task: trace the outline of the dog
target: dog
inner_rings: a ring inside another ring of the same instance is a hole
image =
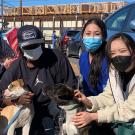
[[[65,123],[64,121],[62,125],[62,131],[58,134],[61,135],[88,135],[88,128],[86,127],[80,129],[76,128],[71,120],[71,117],[75,115],[76,113],[80,111],[84,111],[86,109],[84,105],[74,98],[74,90],[66,85],[64,84],[58,83],[60,84],[57,84],[53,86],[46,85],[43,90],[43,93],[50,97],[50,99],[56,102],[60,108],[64,109],[66,113]]]
[[[0,116],[0,135],[14,135],[16,127],[17,128],[22,127],[22,135],[29,135],[30,126],[32,121],[32,119],[34,115],[34,108],[32,103],[26,106],[18,105],[12,105],[6,106],[6,107],[2,109]],[[5,98],[9,98],[9,97],[13,98],[17,98],[28,91],[25,87],[24,89],[24,83],[22,79],[19,79],[14,81],[9,85],[7,90],[5,90],[4,94]]]

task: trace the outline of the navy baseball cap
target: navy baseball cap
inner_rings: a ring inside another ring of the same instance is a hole
[[[42,32],[35,26],[31,25],[24,25],[26,26],[22,26],[21,29],[20,27],[17,34],[19,46],[22,48],[30,45],[34,45],[41,44],[45,43],[45,40],[44,40]]]

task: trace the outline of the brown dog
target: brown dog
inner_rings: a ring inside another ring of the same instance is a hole
[[[29,135],[29,131],[31,123],[34,113],[33,105],[31,104],[27,106],[25,106],[11,105],[4,108],[3,109],[1,112],[0,117],[0,135],[4,135],[5,134],[10,135],[14,135],[14,130],[17,128],[22,127],[22,134],[25,135]],[[4,95],[5,97],[6,98],[10,98],[8,97],[16,98],[27,92],[28,91],[24,88],[24,84],[23,80],[20,79],[13,82],[9,85],[7,91],[6,89]],[[16,117],[14,120],[15,115]],[[18,113],[18,117],[17,115]]]
[[[62,135],[60,134],[64,135],[87,135],[88,133],[88,128],[77,129],[71,121],[72,116],[74,116],[77,112],[85,110],[85,109],[84,105],[78,102],[74,97],[74,90],[66,85],[59,83],[61,84],[57,84],[53,86],[45,86],[43,90],[43,93],[47,95],[54,101],[63,109],[65,110],[66,114],[66,121],[63,123],[62,128],[62,133],[59,134]]]

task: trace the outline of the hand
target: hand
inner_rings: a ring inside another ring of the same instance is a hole
[[[34,95],[34,93],[30,92],[28,92],[20,96],[16,104],[21,105],[26,105],[31,103],[32,101],[32,99]]]
[[[87,106],[90,108],[91,108],[92,104],[90,100],[82,93],[78,90],[75,90],[74,93],[74,97],[78,99],[78,101],[82,102]]]
[[[10,59],[6,59],[4,62],[4,66],[7,70],[8,69],[14,60],[13,61],[10,57]]]
[[[97,121],[98,115],[97,117],[97,113],[82,112],[81,112],[77,113],[72,119],[72,122],[74,122],[74,125],[78,127],[76,128],[81,128],[87,125],[93,121]]]

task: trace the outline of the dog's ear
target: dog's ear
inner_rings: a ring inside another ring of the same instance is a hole
[[[23,88],[24,84],[24,81],[22,79],[18,79],[18,80],[20,84],[20,86],[22,86]]]
[[[65,92],[66,91],[73,92],[73,89],[67,85],[66,84],[58,83],[59,84],[55,84],[54,89],[56,90],[60,89],[64,91]]]
[[[49,96],[53,96],[54,94],[54,90],[53,86],[49,85],[44,85],[43,90],[42,88],[43,93],[44,93]]]

